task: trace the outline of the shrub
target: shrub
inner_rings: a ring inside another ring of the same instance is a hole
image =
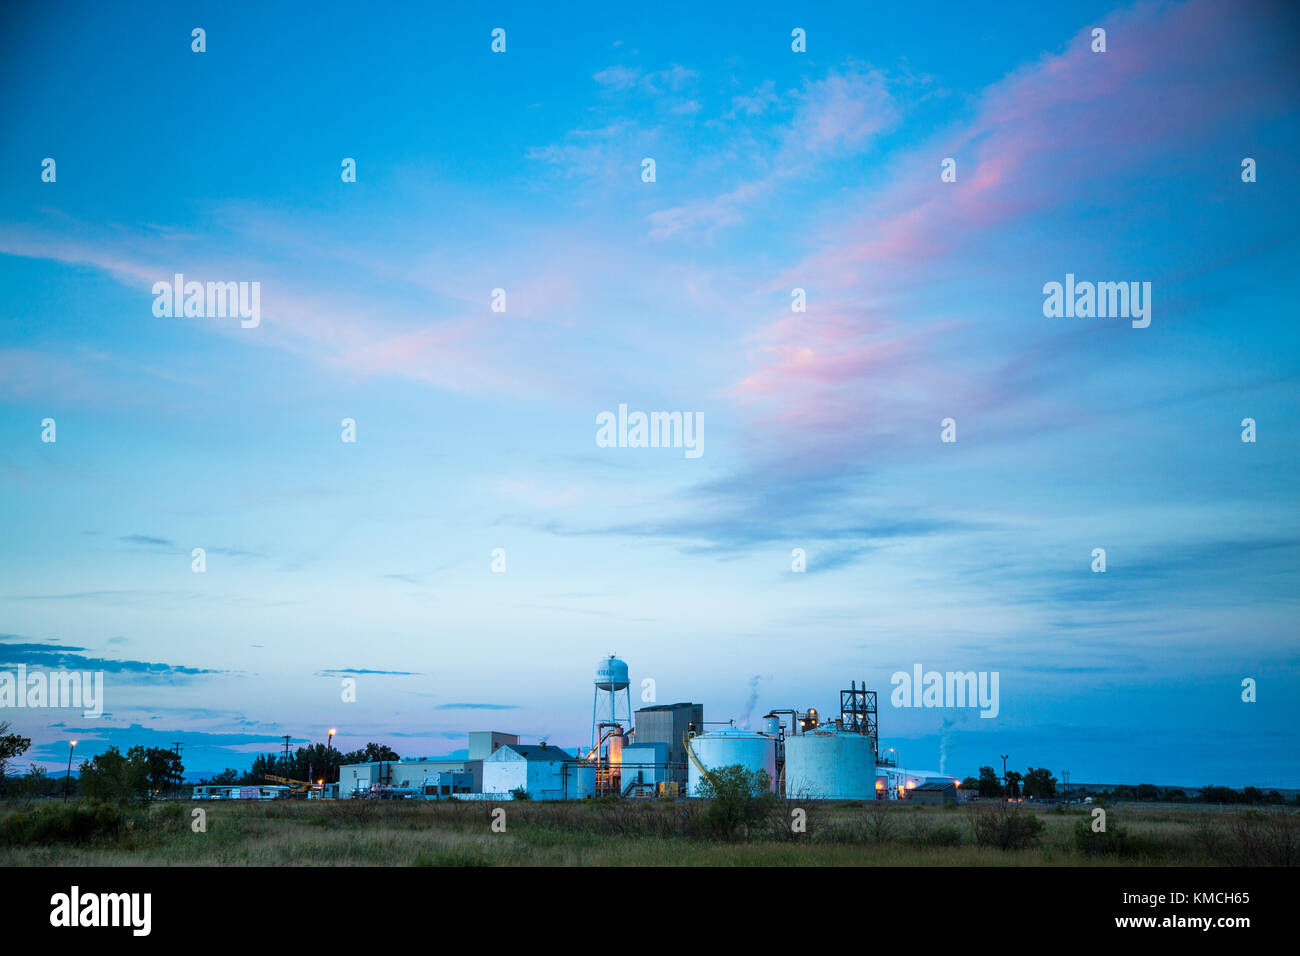
[[[152,821],[165,828],[180,825],[186,818],[185,808],[179,802],[167,802],[158,807]]]
[[[698,796],[708,800],[708,807],[699,822],[706,834],[723,839],[733,839],[742,831],[769,819],[779,800],[771,791],[771,777],[765,770],[750,771],[739,764],[711,770],[703,776],[697,787]]]
[[[1128,833],[1116,823],[1110,823],[1104,831],[1094,831],[1091,820],[1079,820],[1073,829],[1073,841],[1076,851],[1091,856],[1110,854],[1120,856],[1128,855]]]
[[[93,841],[117,839],[139,822],[137,817],[112,804],[96,802],[78,802],[70,804],[53,804],[40,807],[30,813],[14,813],[0,821],[0,844],[12,846],[35,844],[85,844]]]
[[[515,801],[529,801],[532,799],[530,794],[525,787],[520,787],[510,791]]]
[[[771,801],[769,808],[769,831],[772,838],[779,841],[793,841],[801,839],[810,840],[815,839],[815,822],[817,817],[812,806],[801,800],[777,798]],[[795,819],[801,820],[800,830],[795,830]],[[803,816],[797,816],[795,811],[800,811]]]
[[[921,823],[919,819],[914,819],[910,831],[906,837],[906,842],[912,846],[921,847],[949,847],[960,846],[963,841],[958,827],[947,823],[934,826],[928,826]]]
[[[877,844],[885,843],[892,834],[893,822],[889,815],[889,808],[886,801],[877,801],[868,808],[864,828],[868,841]]]
[[[971,822],[974,841],[977,845],[995,847],[1004,850],[1017,850],[1029,848],[1038,844],[1044,824],[1033,815],[1022,810],[1019,805],[1010,806],[1000,805],[996,807],[972,809]]]
[[[1250,866],[1295,866],[1300,863],[1300,818],[1293,813],[1263,812],[1251,810],[1237,816],[1231,824],[1232,850],[1236,864]]]

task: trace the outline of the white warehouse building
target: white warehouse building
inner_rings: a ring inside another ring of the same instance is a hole
[[[482,792],[485,797],[509,799],[513,791],[524,788],[534,800],[580,799],[591,794],[592,780],[585,774],[580,773],[577,758],[562,749],[544,744],[531,745],[507,744],[500,747],[482,760]]]

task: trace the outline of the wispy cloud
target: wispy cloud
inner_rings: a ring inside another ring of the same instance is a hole
[[[11,667],[22,665],[39,668],[90,671],[102,671],[127,678],[136,677],[171,683],[175,683],[206,675],[229,673],[224,671],[155,662],[125,659],[109,659],[89,656],[81,652],[87,648],[70,645],[54,646],[32,642],[17,635],[0,635],[0,666]]]
[[[490,710],[499,711],[519,709],[517,705],[510,705],[483,703],[450,703],[439,705],[434,709],[441,710]]]
[[[810,81],[794,97],[796,104],[792,121],[777,133],[774,153],[767,170],[757,177],[740,182],[726,192],[650,213],[651,236],[660,239],[697,231],[711,238],[717,231],[744,221],[746,208],[769,196],[782,185],[810,174],[821,162],[865,149],[874,137],[897,119],[898,111],[882,73],[860,67],[841,73],[832,71],[825,79]]]

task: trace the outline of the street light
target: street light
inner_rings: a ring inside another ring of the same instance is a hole
[[[1006,762],[1009,755],[1001,755],[1004,770],[1003,777],[1002,795],[1004,804],[1006,803],[1007,793],[1007,779]]]
[[[67,771],[65,777],[65,797],[64,802],[66,803],[68,799],[70,786],[70,774],[73,751],[78,741],[75,740],[70,741],[68,764]]]
[[[331,772],[329,757],[331,750],[332,742],[332,738],[336,733],[336,728],[330,728],[328,734],[327,745],[326,772],[328,776]],[[320,794],[321,799],[325,799],[324,780],[322,778]]]

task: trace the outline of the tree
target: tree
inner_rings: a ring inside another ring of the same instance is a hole
[[[63,789],[62,782],[49,777],[47,773],[42,767],[32,764],[29,773],[24,776],[13,777],[10,782],[11,791],[16,797],[27,798],[51,797],[61,794]]]
[[[291,760],[291,773],[287,774],[291,778],[315,783],[321,780],[332,781],[338,778],[338,769],[344,757],[341,752],[324,744],[317,743],[306,747],[301,747],[296,750]]]
[[[250,769],[238,782],[242,784],[249,785],[263,783],[267,774],[283,775],[284,769],[275,755],[257,755],[253,761]]]
[[[1001,795],[1002,789],[1001,782],[994,768],[987,766],[982,766],[979,772],[978,787],[979,797],[997,797]]]
[[[1057,781],[1050,771],[1044,768],[1034,768],[1030,767],[1024,777],[1024,796],[1038,799],[1051,798],[1056,795],[1056,787]]]
[[[1240,795],[1230,787],[1222,786],[1208,785],[1201,788],[1200,800],[1206,803],[1224,803],[1231,804],[1240,802]]]
[[[980,781],[973,777],[968,776],[960,783],[960,789],[971,792],[976,792],[980,786]]]
[[[346,764],[388,761],[397,761],[401,759],[397,752],[386,745],[373,743],[367,743],[363,749],[344,755],[341,763]]]
[[[233,785],[239,783],[240,779],[240,772],[232,768],[226,768],[226,769],[206,779],[199,781],[203,784],[220,785]]]
[[[78,786],[79,793],[92,799],[111,803],[148,802],[150,791],[148,766],[143,758],[143,748],[133,748],[126,757],[114,746],[110,746],[107,750],[81,765]]]
[[[183,780],[183,765],[180,757],[173,751],[162,748],[146,748],[137,745],[128,751],[128,758],[143,763],[146,769],[147,788],[151,796],[164,796],[180,785]]]
[[[10,726],[9,722],[0,722],[0,786],[4,786],[7,792],[7,765],[9,761],[22,755],[31,746],[31,740],[18,734],[8,733]]]
[[[271,775],[314,783],[324,779],[327,783],[337,781],[340,767],[344,765],[385,761],[397,762],[401,759],[397,752],[386,745],[371,742],[360,750],[346,753],[326,744],[317,744],[297,748],[286,763],[283,754],[272,754],[260,755],[255,758],[249,771],[238,782],[246,784],[262,784]]]
[[[1006,775],[1007,797],[1014,799],[1018,798],[1022,795],[1021,786],[1021,782],[1024,778],[1019,772],[1013,771],[1008,771]]]

